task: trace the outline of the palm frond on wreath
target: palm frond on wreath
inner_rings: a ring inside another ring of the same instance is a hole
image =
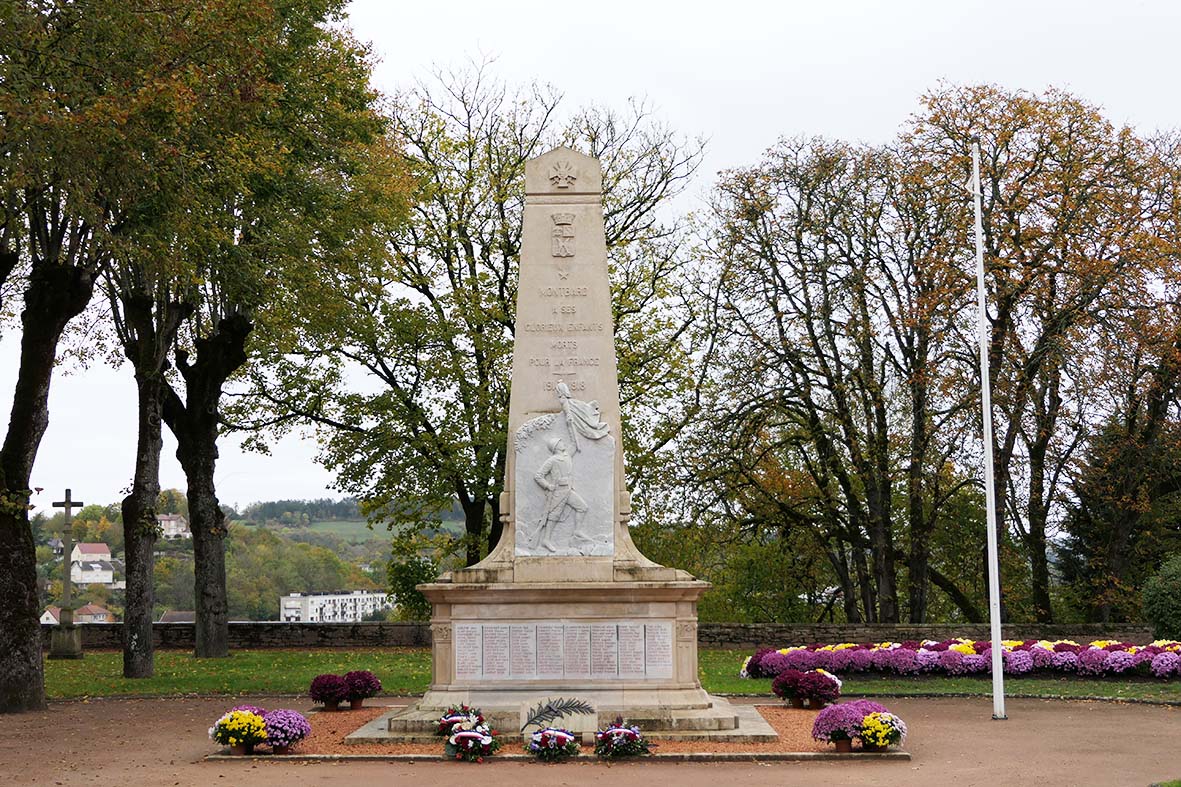
[[[540,728],[547,723],[554,721],[564,716],[572,714],[595,714],[594,708],[588,702],[575,698],[560,698],[546,702],[540,702],[536,707],[529,711],[528,717],[521,729],[522,733],[531,725],[536,725]]]

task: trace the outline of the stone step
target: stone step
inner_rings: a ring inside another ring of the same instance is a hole
[[[733,705],[721,702],[707,713],[680,712],[672,713],[663,710],[647,715],[643,713],[633,714],[627,721],[640,727],[644,735],[654,741],[724,741],[750,743],[775,741],[779,737],[754,706]],[[373,720],[345,738],[346,743],[421,743],[442,745],[440,736],[435,735],[438,715],[412,707],[391,710],[390,713]],[[491,718],[492,724],[506,744],[522,741],[524,737],[519,730],[519,718],[501,724]],[[601,717],[600,728],[615,719],[613,715],[607,718]]]

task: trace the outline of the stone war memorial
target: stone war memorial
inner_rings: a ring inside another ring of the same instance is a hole
[[[499,544],[482,562],[444,575],[420,588],[432,604],[432,682],[423,699],[408,709],[395,711],[350,738],[356,741],[410,739],[433,733],[441,712],[461,704],[477,706],[504,732],[519,729],[530,706],[556,698],[578,698],[596,709],[561,721],[578,732],[592,732],[620,715],[658,736],[773,741],[776,732],[752,709],[740,708],[704,692],[697,675],[697,602],[709,585],[684,571],[656,564],[639,553],[629,534],[630,498],[625,482],[618,387],[602,203],[600,162],[562,146],[528,162],[508,433],[508,462],[500,509],[504,527]]]

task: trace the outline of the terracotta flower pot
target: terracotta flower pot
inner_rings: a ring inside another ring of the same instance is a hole
[[[272,746],[272,754],[277,755],[287,755],[291,753],[291,746]]]
[[[354,699],[350,700],[350,709],[355,710],[362,709],[364,702],[364,698],[359,699]]]
[[[233,755],[242,756],[251,753],[252,747],[242,744],[237,744],[229,746],[230,753]]]
[[[339,701],[324,701],[324,707],[326,711],[335,711],[339,710]]]
[[[848,753],[852,752],[852,739],[845,739],[834,741],[835,749],[838,753]]]
[[[862,752],[873,753],[878,753],[886,751],[888,747],[884,746],[867,744],[862,744]]]
[[[789,699],[792,708],[803,709],[805,706],[805,702],[803,698],[794,696]]]

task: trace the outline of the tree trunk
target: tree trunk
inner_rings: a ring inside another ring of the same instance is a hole
[[[113,270],[109,279],[112,313],[125,354],[134,367],[137,387],[137,448],[132,488],[122,504],[125,539],[126,572],[123,671],[126,678],[141,678],[154,676],[153,620],[154,616],[154,548],[158,536],[157,509],[160,492],[159,473],[162,448],[162,417],[167,388],[164,374],[168,366],[168,353],[188,308],[177,302],[157,302],[154,293],[144,290],[133,268],[132,276],[121,276]]]
[[[220,421],[219,404],[223,386],[230,375],[247,361],[245,343],[253,327],[251,320],[238,313],[219,319],[215,332],[195,341],[196,359],[190,363],[188,352],[178,349],[176,353],[177,367],[186,383],[185,401],[170,389],[165,396],[164,418],[178,441],[177,456],[186,475],[190,521],[194,551],[196,634],[195,656],[200,657],[228,657],[228,603],[225,584],[225,540],[228,530],[215,489],[214,474],[218,455],[217,440]]]
[[[485,499],[474,499],[469,502],[463,504],[465,524],[466,544],[466,566],[472,566],[479,562],[481,554],[481,543],[484,527]]]
[[[857,591],[850,574],[846,552],[838,546],[836,550],[837,560],[831,560],[832,550],[826,550],[841,583],[844,609],[847,623],[862,623],[862,616],[857,603]]]
[[[17,712],[45,708],[39,599],[37,589],[35,547],[28,519],[31,474],[38,448],[48,424],[48,397],[58,342],[66,324],[86,307],[93,293],[93,276],[84,268],[35,261],[26,290],[22,322],[21,354],[8,430],[0,454],[0,712]]]
[[[123,630],[124,639],[123,672],[125,678],[144,678],[154,676],[154,653],[152,627],[154,615],[154,548],[157,538],[156,506],[160,491],[159,470],[162,447],[161,423],[164,389],[161,370],[153,370],[147,374],[136,373],[138,400],[138,438],[135,471],[131,492],[121,503],[125,534],[126,590]]]
[[[910,386],[912,415],[911,420],[910,453],[907,475],[909,549],[907,568],[908,621],[913,624],[923,624],[926,618],[928,585],[929,541],[934,525],[934,515],[927,516],[925,507],[923,469],[928,437],[926,368],[913,371]],[[916,356],[926,363],[926,340],[920,338]]]
[[[226,590],[225,544],[228,528],[215,491],[214,474],[217,450],[213,441],[196,441],[188,446],[195,454],[186,454],[185,468],[191,530],[193,535],[196,615],[195,634],[195,653],[196,657],[219,658],[228,657],[228,600]]]
[[[853,554],[853,562],[860,590],[862,607],[864,611],[864,621],[868,623],[878,623],[878,617],[877,604],[863,548],[855,546],[852,548]]]

